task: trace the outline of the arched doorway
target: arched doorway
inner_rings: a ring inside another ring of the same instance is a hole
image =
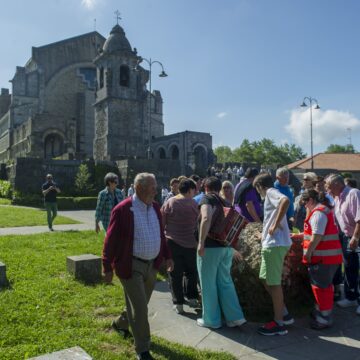
[[[165,159],[166,157],[165,149],[161,147],[158,149],[158,158],[161,159]]]
[[[44,147],[44,157],[48,159],[50,159],[59,156],[63,154],[63,140],[61,136],[57,134],[50,134],[45,138]]]
[[[177,146],[176,145],[172,145],[170,149],[171,159],[176,160],[180,159],[179,158],[179,150]]]
[[[204,147],[202,146],[196,146],[194,150],[194,154],[195,170],[194,168],[195,173],[203,177],[206,173],[207,167],[208,166],[207,161],[207,153]]]

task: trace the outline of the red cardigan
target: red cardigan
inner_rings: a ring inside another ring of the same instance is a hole
[[[134,215],[131,209],[132,205],[132,198],[130,197],[120,203],[112,210],[110,222],[104,242],[102,259],[103,267],[105,273],[114,271],[119,278],[126,279],[131,278],[132,274],[132,261],[133,249],[134,227]],[[153,206],[157,214],[160,226],[161,242],[160,251],[154,262],[154,266],[157,270],[165,259],[170,259],[171,255],[166,242],[159,205],[155,202],[153,202]]]

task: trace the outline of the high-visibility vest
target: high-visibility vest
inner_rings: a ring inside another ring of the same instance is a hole
[[[313,209],[305,220],[304,225],[303,258],[303,263],[307,263],[305,256],[307,252],[312,235],[312,231],[310,223],[310,218],[316,211],[320,211],[324,213],[327,217],[327,223],[324,234],[321,240],[315,249],[312,254],[311,260],[311,264],[315,264],[319,263],[326,264],[341,264],[343,261],[343,257],[341,245],[339,238],[338,231],[334,218],[333,212],[325,206],[321,205]]]

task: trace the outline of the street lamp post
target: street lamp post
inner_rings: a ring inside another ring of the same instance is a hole
[[[166,77],[168,76],[164,70],[162,63],[156,60],[149,59],[143,58],[141,57],[139,60],[137,65],[144,61],[148,64],[149,68],[149,94],[148,115],[148,141],[147,158],[151,160],[151,143],[152,139],[151,132],[152,132],[151,125],[151,108],[152,102],[151,104],[152,90],[152,65],[156,63],[160,66],[162,71],[159,75],[159,77]]]
[[[312,115],[312,111],[313,103],[315,103],[316,104],[315,109],[320,109],[320,105],[319,107],[318,102],[315,98],[309,97],[304,97],[303,102],[300,106],[302,107],[306,107],[309,106],[310,110],[310,129],[311,153],[311,170],[315,169],[314,168],[313,149],[313,134]],[[308,105],[307,103],[308,101]]]

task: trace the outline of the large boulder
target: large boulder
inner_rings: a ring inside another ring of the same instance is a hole
[[[261,239],[262,225],[257,223],[249,223],[241,233],[236,247],[242,255],[243,259],[239,264],[235,264],[232,269],[232,274],[235,285],[240,301],[245,313],[248,318],[259,319],[268,316],[272,313],[272,304],[271,299],[259,278],[259,273],[261,261]],[[302,251],[301,242],[294,241],[286,258],[284,263],[283,278],[282,282],[286,305],[295,313],[300,314],[306,310],[312,302],[312,296],[306,267],[301,263]]]

